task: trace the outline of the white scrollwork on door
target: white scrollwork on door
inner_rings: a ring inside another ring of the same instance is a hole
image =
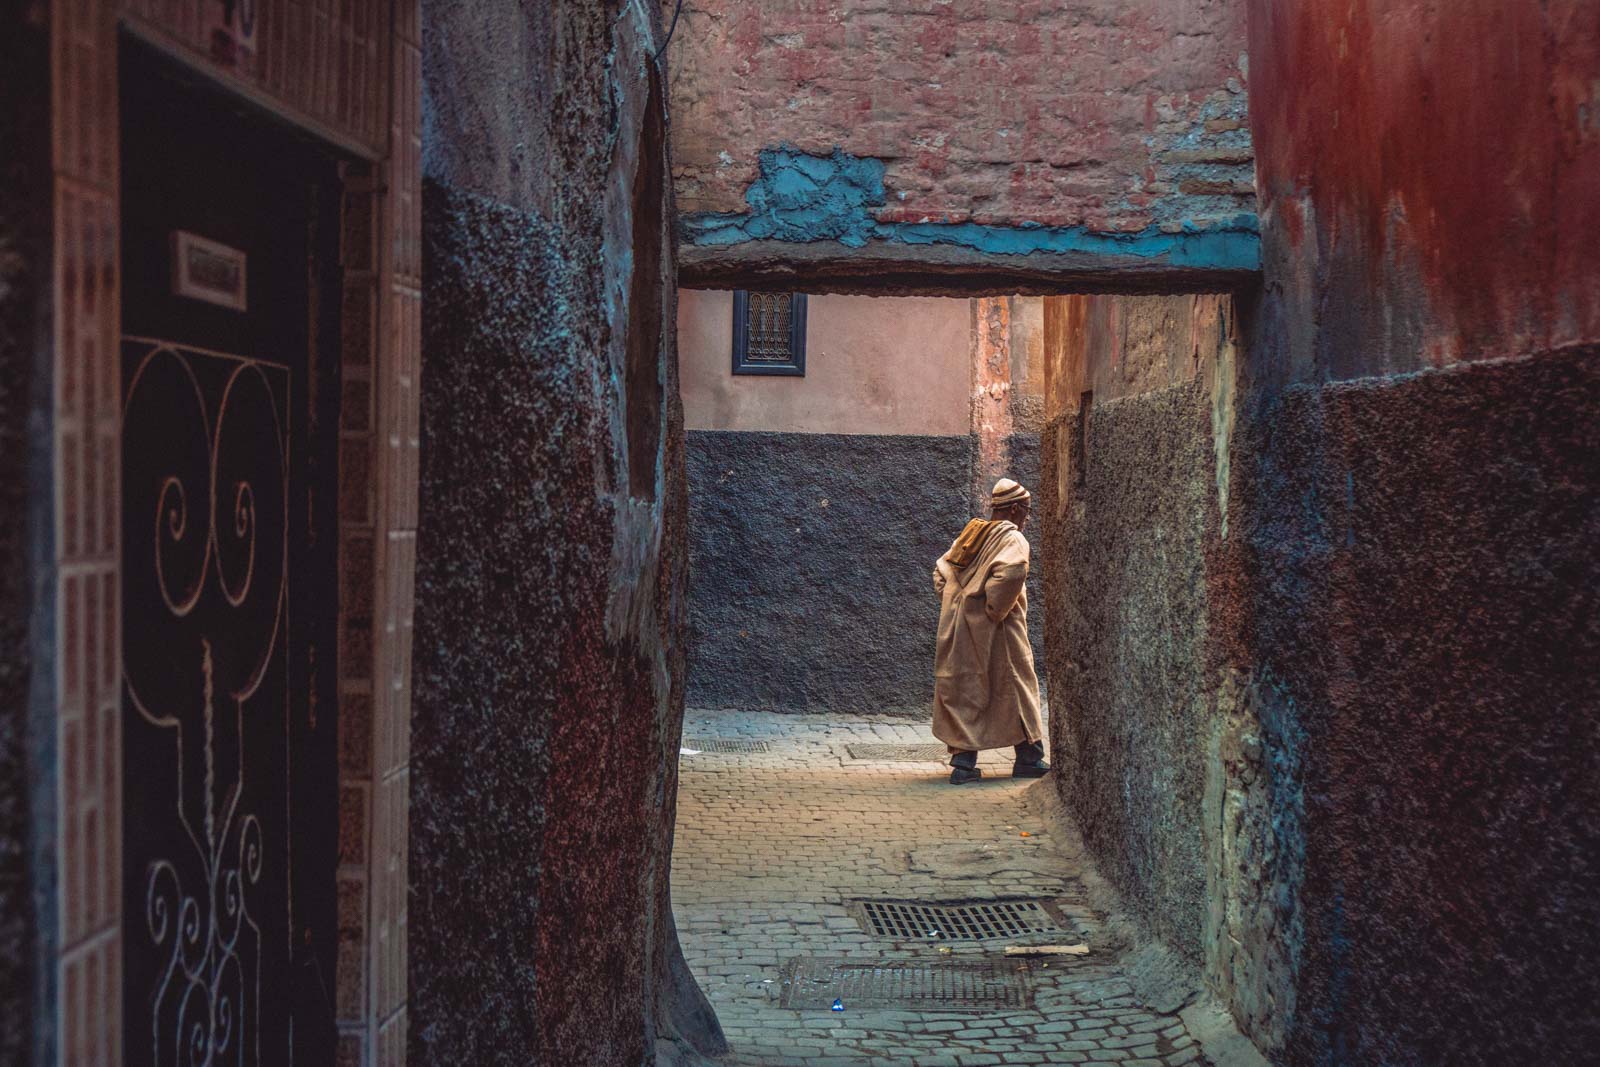
[[[152,830],[151,839],[172,844],[146,863],[144,923],[149,941],[139,950],[159,953],[156,982],[145,1005],[130,1002],[129,1009],[149,1013],[153,1063],[187,1065],[260,1064],[263,937],[260,895],[268,881],[287,892],[286,872],[265,872],[268,856],[287,855],[280,841],[269,850],[259,797],[248,790],[252,751],[245,738],[268,715],[285,722],[286,709],[254,702],[287,630],[288,461],[284,414],[288,374],[279,365],[151,341],[129,341],[147,347],[127,386],[123,422],[128,509],[149,508],[150,536],[128,539],[144,558],[124,558],[125,581],[139,613],[124,664],[125,690],[142,721],[170,736],[170,765],[128,765],[127,775],[151,775],[145,795],[171,796],[171,810],[128,812],[130,818],[176,821]]]

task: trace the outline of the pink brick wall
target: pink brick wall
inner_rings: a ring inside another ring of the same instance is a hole
[[[741,212],[760,149],[786,143],[814,155],[841,150],[886,161],[887,205],[875,211],[879,222],[972,221],[988,224],[1038,223],[1123,233],[1223,220],[1254,211],[1253,171],[1246,120],[1244,4],[1239,0],[999,0],[983,4],[923,0],[686,0],[671,46],[674,173],[679,206],[683,212]]]

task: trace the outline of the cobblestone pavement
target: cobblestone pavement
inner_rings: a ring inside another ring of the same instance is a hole
[[[1142,1009],[1073,867],[1022,795],[1032,783],[1010,779],[1010,751],[983,753],[984,782],[955,787],[942,764],[854,760],[844,746],[854,743],[932,743],[926,724],[872,716],[845,724],[823,716],[690,712],[685,725],[685,746],[699,739],[767,740],[770,751],[757,754],[683,754],[673,869],[674,908],[688,962],[719,1015],[732,1049],[728,1062],[743,1065],[915,1065],[919,1067],[976,1067],[980,1065],[1113,1063],[1128,1067],[1176,1067],[1207,1062],[1179,1018]],[[927,961],[1002,958],[1005,944],[1082,942],[1092,949],[1087,957],[1032,958],[1027,965],[1033,1008],[973,1013],[934,1010],[786,1010],[780,1006],[783,961],[804,956]],[[1078,930],[1006,940],[931,942],[885,940],[869,935],[845,907],[849,899],[965,900],[1004,897],[1049,898]]]

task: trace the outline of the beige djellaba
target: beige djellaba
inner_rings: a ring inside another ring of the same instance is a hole
[[[942,599],[936,650],[933,734],[953,751],[985,750],[1041,740],[1043,734],[1038,681],[1028,634],[1026,582],[1031,548],[1021,531],[1010,521],[974,519],[935,565],[933,586]]]

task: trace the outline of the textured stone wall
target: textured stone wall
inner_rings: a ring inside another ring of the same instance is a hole
[[[1591,846],[1600,827],[1595,675],[1575,666],[1596,656],[1594,539],[1600,512],[1595,426],[1600,260],[1590,239],[1600,207],[1600,7],[1570,0],[1529,7],[1250,0],[1253,135],[1260,157],[1265,285],[1247,311],[1232,459],[1229,570],[1245,598],[1230,654],[1259,731],[1244,737],[1241,765],[1268,779],[1263,813],[1246,790],[1225,821],[1296,872],[1259,893],[1292,982],[1278,982],[1276,1021],[1255,1031],[1289,1063],[1489,1063],[1583,1060],[1600,1027],[1580,1006],[1599,994],[1600,887]],[[1251,1020],[1263,1006],[1250,990],[1236,1002]]]
[[[1199,964],[1206,889],[1200,811],[1205,781],[1204,757],[1210,724],[1206,663],[1205,536],[1218,522],[1211,484],[1210,423],[1199,383],[1191,382],[1095,407],[1090,424],[1086,479],[1071,486],[1064,515],[1053,498],[1041,510],[1048,583],[1059,593],[1047,607],[1051,672],[1055,682],[1052,746],[1059,769],[1057,783],[1106,873],[1157,934]],[[1070,455],[1078,446],[1078,421],[1071,414],[1046,430],[1046,449],[1053,467],[1065,442]]]
[[[978,298],[971,302],[970,423],[974,451],[970,492],[973,512],[985,507],[994,482],[1009,474],[1010,460],[1009,447],[1014,427],[1012,401],[1012,301],[1004,297]]]
[[[1077,411],[1084,391],[1093,392],[1096,403],[1145,393],[1210,372],[1230,341],[1238,319],[1234,300],[1218,293],[1157,298],[1107,299],[1091,296],[1046,297],[1044,313],[1048,353],[1044,387],[1046,412],[1050,416]]]
[[[1030,541],[1032,555],[1027,583],[1029,603],[1029,631],[1042,693],[1047,702],[1050,696],[1048,667],[1045,652],[1046,609],[1042,527],[1038,518],[1032,518],[1025,534]],[[1033,493],[1035,509],[1039,509],[1042,501],[1041,436],[1038,432],[1012,434],[1008,442],[1008,476],[1021,483]],[[974,514],[988,515],[988,504],[986,499],[973,509]]]
[[[693,706],[809,711],[925,713],[931,709],[933,649],[939,611],[931,579],[933,565],[969,518],[967,496],[971,447],[969,437],[845,435],[696,431],[689,435],[691,601],[689,699]]]
[[[1048,666],[1053,685],[1052,747],[1058,764],[1057,789],[1078,817],[1088,845],[1136,915],[1198,975],[1206,963],[1208,903],[1207,789],[1226,712],[1218,706],[1211,561],[1226,512],[1226,497],[1219,491],[1217,433],[1231,409],[1225,385],[1236,353],[1226,325],[1233,303],[1225,298],[1176,296],[1131,298],[1065,297],[1045,300],[1047,425],[1043,434],[1039,518],[1045,581]],[[1083,391],[1095,396],[1086,420],[1079,406]]]
[[[1012,298],[1010,351],[1011,361],[1010,387],[1013,430],[1037,435],[1045,423],[1045,389],[1044,326],[1045,300],[1038,297],[1019,296]]]
[[[1243,3],[1206,0],[1177,6],[1152,2],[1039,4],[1012,0],[980,7],[897,0],[886,4],[844,0],[755,4],[725,0],[689,0],[674,38],[672,95],[680,132],[675,157],[680,204],[685,212],[745,212],[747,191],[760,175],[759,151],[784,143],[818,156],[837,149],[878,161],[891,200],[877,215],[881,221],[1081,225],[1097,231],[1135,232],[1163,222],[1225,220],[1252,207],[1254,192],[1243,88],[1245,39]]]
[[[1270,822],[1300,868],[1262,903],[1292,965],[1291,1008],[1280,1007],[1268,1035],[1289,1063],[1580,1062],[1600,1035],[1590,1004],[1600,992],[1600,965],[1582,949],[1600,939],[1600,870],[1592,844],[1600,835],[1600,735],[1592,711],[1600,702],[1600,684],[1588,666],[1600,652],[1592,592],[1600,583],[1592,547],[1600,533],[1600,431],[1591,415],[1600,401],[1600,353],[1590,349],[1326,387],[1297,386],[1255,407],[1236,432],[1234,547],[1249,585],[1249,624],[1242,630],[1254,689]]]
[[[688,434],[691,566],[689,703],[693,706],[808,711],[927,713],[931,708],[933,639],[939,609],[930,587],[933,563],[973,514],[988,514],[970,500],[974,456],[972,437],[849,435],[692,431]],[[1037,524],[1027,531],[1036,553],[1028,584],[1030,632],[1041,682],[1047,685],[1043,565]],[[1016,434],[1004,443],[1011,475],[1037,492],[1040,476],[1038,434]]]
[[[1572,1019],[1600,987],[1600,969],[1568,948],[1600,935],[1592,841],[1600,830],[1600,791],[1591,772],[1600,744],[1591,714],[1600,688],[1586,669],[1600,642],[1590,600],[1598,579],[1588,545],[1600,530],[1599,438],[1592,418],[1600,372],[1593,348],[1331,385],[1230,393],[1231,362],[1271,355],[1249,347],[1208,355],[1195,378],[1104,402],[1057,414],[1045,432],[1045,547],[1056,782],[1104,870],[1137,915],[1206,981],[1263,1049],[1286,1063],[1501,1063],[1536,1054],[1559,1063],[1580,1058],[1596,1027]],[[1175,309],[1132,299],[1118,312],[1089,308],[1090,320],[1123,322],[1122,340],[1184,334],[1157,328]],[[1086,377],[1107,381],[1108,345]]]
[[[1203,0],[1177,5],[1157,0],[1080,0],[1058,5],[1019,0],[977,6],[910,0],[789,0],[783,3],[693,0],[685,4],[672,45],[676,185],[685,217],[685,269],[693,276],[730,270],[765,271],[769,258],[825,275],[868,257],[927,271],[940,261],[974,270],[1015,268],[1091,275],[1103,267],[1131,276],[1155,269],[1174,285],[1186,274],[1219,278],[1255,268],[1253,157],[1247,123],[1244,4],[1239,0]]]
[[[677,396],[663,73],[652,57],[660,33],[635,6],[613,11],[579,5],[550,9],[441,0],[425,9],[424,369],[416,626],[410,938],[411,1062],[627,1065],[686,1062],[723,1047],[714,1018],[684,967],[671,919],[668,878],[684,673],[680,633],[686,611],[682,416]]]

